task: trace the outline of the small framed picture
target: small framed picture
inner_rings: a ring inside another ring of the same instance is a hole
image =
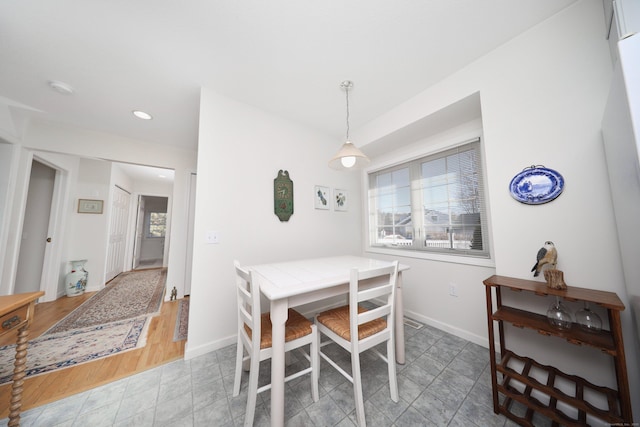
[[[103,200],[79,199],[78,204],[78,213],[101,214],[103,213]]]
[[[333,189],[334,211],[348,211],[348,193],[346,190],[338,189]]]
[[[326,210],[330,209],[330,191],[329,187],[320,186],[316,185],[314,188],[314,205],[316,209]]]

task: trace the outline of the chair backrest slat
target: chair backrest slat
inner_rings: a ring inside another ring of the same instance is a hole
[[[259,285],[254,281],[252,272],[241,267],[239,262],[235,259],[234,264],[236,275],[237,300],[238,308],[238,333],[245,334],[244,323],[251,329],[252,333],[251,339],[254,345],[260,345],[261,331],[261,319],[260,296]]]
[[[358,291],[358,302],[368,301],[391,293],[393,289],[391,289],[393,285],[389,284],[378,286],[374,288]]]
[[[388,305],[384,305],[382,306],[368,310],[362,313],[358,314],[357,318],[358,320],[358,324],[360,325],[379,318],[387,317],[391,312],[391,307]]]
[[[357,351],[358,333],[352,333],[358,330],[358,325],[380,318],[386,317],[387,325],[387,330],[393,331],[394,326],[395,298],[396,284],[398,269],[398,261],[394,261],[390,266],[375,269],[367,271],[360,272],[355,268],[351,270],[349,302],[350,306],[350,325],[352,341],[352,345]],[[374,299],[382,299],[383,304],[359,314],[357,308],[359,303],[369,301]]]
[[[239,319],[242,323],[246,323],[248,325],[252,325],[253,321],[253,317],[250,311],[246,309],[247,308],[241,306],[240,308],[239,306],[239,313],[240,319]]]

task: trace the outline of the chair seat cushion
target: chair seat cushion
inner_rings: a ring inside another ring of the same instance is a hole
[[[342,306],[321,313],[317,315],[317,321],[330,329],[338,335],[348,341],[351,341],[349,311],[349,306]],[[358,337],[360,341],[383,330],[387,327],[387,321],[383,318],[379,318],[358,326]],[[358,305],[358,312],[361,313],[368,311],[364,308]]]
[[[288,318],[285,325],[285,343],[302,337],[312,333],[312,322],[310,321],[294,309],[288,309]],[[261,314],[261,339],[260,348],[262,349],[272,347],[272,325],[269,312]],[[248,325],[245,324],[244,326],[250,339],[252,335],[252,332]]]

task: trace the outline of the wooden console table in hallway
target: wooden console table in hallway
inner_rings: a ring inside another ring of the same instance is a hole
[[[35,301],[40,297],[44,295],[44,292],[35,292],[4,296],[0,296],[0,337],[10,333],[17,331],[16,340],[16,351],[10,407],[8,427],[15,427],[20,425],[20,411],[22,404],[22,394],[25,374],[29,327],[33,319],[35,311]]]

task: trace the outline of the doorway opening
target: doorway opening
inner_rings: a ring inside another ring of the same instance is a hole
[[[136,270],[163,267],[166,251],[165,240],[168,235],[169,218],[168,209],[168,197],[141,195],[138,198],[138,210],[136,222],[136,228],[132,269]]]
[[[47,247],[51,241],[50,230],[51,213],[56,175],[56,170],[34,159],[32,163],[26,202],[15,283],[14,293],[34,292],[42,290],[43,267],[46,265]]]

